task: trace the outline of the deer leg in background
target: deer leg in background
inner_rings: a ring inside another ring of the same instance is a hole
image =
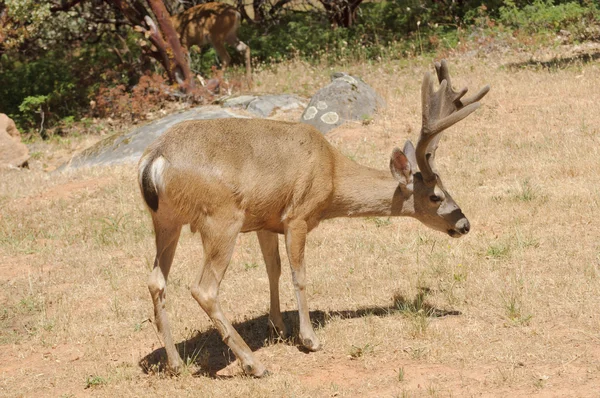
[[[246,71],[246,77],[250,85],[252,81],[251,66],[251,55],[249,46],[244,43],[238,39],[236,35],[231,35],[226,38],[226,42],[236,49],[240,53],[244,55]]]
[[[198,277],[191,287],[192,295],[208,315],[221,335],[223,340],[231,349],[236,357],[240,362],[245,373],[253,376],[260,377],[266,375],[266,369],[261,363],[255,360],[251,350],[223,313],[218,300],[219,287],[230,261],[238,234],[243,224],[243,215],[231,209],[223,209],[222,211],[205,219],[202,225],[198,228],[201,234],[204,251],[203,267]]]
[[[166,296],[166,283],[179,238],[180,232],[182,226],[166,221],[160,220],[160,212],[153,214],[153,220],[156,237],[156,243],[157,251],[154,266],[148,281],[148,287],[153,301],[155,318],[158,330],[162,336],[168,360],[168,366],[171,372],[177,373],[181,365],[181,358],[174,345],[165,308]]]
[[[265,262],[270,286],[270,306],[269,323],[271,327],[275,332],[278,337],[287,338],[287,330],[281,314],[279,294],[279,283],[281,272],[281,261],[279,253],[278,240],[278,234],[267,231],[257,231],[257,235]]]
[[[311,351],[316,351],[321,348],[320,343],[313,329],[311,324],[306,296],[306,272],[304,260],[304,254],[306,238],[308,231],[308,227],[306,221],[302,220],[292,220],[284,226],[287,251],[292,273],[292,278],[298,303],[298,307],[300,326],[300,339],[304,347]]]
[[[217,37],[213,37],[211,43],[211,44],[215,49],[221,62],[221,69],[224,70],[229,66],[231,62],[231,58],[225,47],[224,42],[221,38]]]

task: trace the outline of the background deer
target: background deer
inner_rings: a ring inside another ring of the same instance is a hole
[[[265,367],[254,358],[250,349],[222,312],[218,299],[219,286],[227,268],[239,233],[256,231],[267,268],[270,288],[270,323],[281,336],[287,334],[280,310],[279,295],[280,259],[277,234],[284,234],[298,306],[300,324],[299,335],[302,346],[314,352],[321,346],[311,324],[306,295],[306,275],[304,257],[306,235],[322,220],[337,217],[382,216],[407,216],[416,218],[429,227],[457,237],[467,234],[470,228],[469,222],[443,185],[434,167],[435,153],[441,132],[466,117],[480,106],[478,101],[490,90],[488,85],[470,98],[462,99],[468,89],[453,91],[446,61],[435,65],[440,85],[439,91],[434,91],[431,74],[426,72],[422,86],[422,129],[416,148],[407,140],[403,150],[395,148],[391,154],[390,171],[381,171],[359,165],[342,155],[313,127],[305,124],[253,119],[230,119],[183,122],[173,127],[147,148],[139,163],[139,185],[152,217],[156,238],[156,258],[149,282],[157,326],[163,337],[170,368],[175,372],[182,363],[172,339],[165,308],[165,292],[167,279],[182,226],[189,223],[192,231],[200,233],[204,250],[203,265],[191,288],[192,295],[213,321],[223,339],[239,360],[245,373],[259,377],[266,373]]]
[[[225,43],[231,45],[239,52],[244,54],[246,66],[246,75],[249,82],[251,79],[250,48],[237,37],[237,31],[239,28],[241,20],[241,15],[233,6],[223,3],[212,2],[194,6],[183,12],[172,16],[171,18],[175,29],[179,35],[182,45],[189,49],[194,45],[201,47],[210,43],[215,49],[222,63],[222,69],[224,69],[231,63],[231,58],[225,47]]]

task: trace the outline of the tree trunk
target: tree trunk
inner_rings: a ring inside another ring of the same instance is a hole
[[[265,0],[253,0],[253,2],[254,20],[256,22],[261,22],[265,20],[266,13],[265,8]]]
[[[142,26],[144,23],[144,18],[147,14],[145,7],[139,1],[135,0],[131,3],[126,0],[104,0],[113,6],[120,11],[131,24],[133,26]]]
[[[356,11],[363,0],[320,0],[325,9],[330,21],[334,26],[347,28],[352,26],[356,17]]]
[[[236,7],[237,9],[240,13],[242,17],[242,20],[246,20],[250,23],[255,23],[255,19],[254,21],[248,14],[245,7],[245,3],[244,0],[236,0]]]
[[[162,41],[163,51],[157,46],[164,60],[163,65],[164,65],[170,79],[177,82],[181,87],[184,92],[189,92],[194,86],[193,76],[189,67],[186,55],[175,30],[165,6],[162,0],[147,0],[157,20],[160,30],[166,42],[156,31],[157,41]]]
[[[156,51],[148,51],[148,54],[159,61],[163,66],[167,74],[170,81],[179,85],[183,92],[189,92],[194,86],[193,77],[183,49],[170,19],[170,15],[167,11],[162,0],[147,0],[148,3],[158,22],[159,26],[157,27],[152,18],[148,15],[148,11],[140,0],[104,0],[121,11],[130,24],[135,27],[147,25],[150,30],[143,29],[146,33],[146,37],[156,49]]]

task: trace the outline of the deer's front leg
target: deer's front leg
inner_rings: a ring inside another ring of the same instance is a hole
[[[316,351],[321,348],[320,343],[313,329],[310,321],[305,289],[306,287],[306,273],[304,261],[304,254],[306,238],[308,231],[307,223],[303,220],[295,220],[288,223],[285,227],[286,246],[291,268],[293,282],[295,289],[298,305],[300,328],[300,339],[304,347],[311,351]]]
[[[267,231],[256,231],[266,266],[270,288],[270,304],[269,325],[273,328],[276,335],[283,338],[287,337],[287,330],[282,317],[280,308],[279,291],[279,281],[281,273],[281,261],[279,253],[278,240],[278,234]]]

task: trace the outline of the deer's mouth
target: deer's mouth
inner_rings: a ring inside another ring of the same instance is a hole
[[[449,229],[447,232],[449,236],[455,238],[459,238],[466,234],[469,231],[463,232],[453,229]]]

